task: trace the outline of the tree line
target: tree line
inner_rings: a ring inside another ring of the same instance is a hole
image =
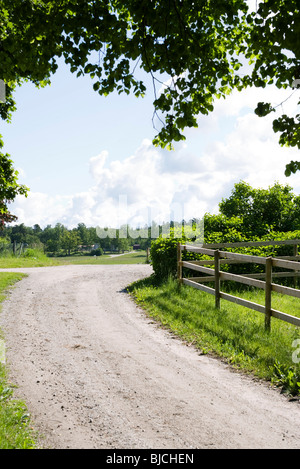
[[[140,237],[134,238],[129,237],[125,238],[119,236],[119,230],[116,230],[116,237],[112,238],[108,236],[104,238],[99,238],[96,227],[88,227],[83,223],[79,223],[76,228],[70,229],[59,222],[54,226],[48,225],[43,229],[37,223],[32,227],[26,226],[23,222],[21,224],[6,226],[1,230],[1,236],[2,248],[6,245],[22,244],[28,247],[33,247],[41,249],[49,255],[69,255],[74,254],[97,255],[101,255],[107,251],[115,251],[119,252],[131,250],[134,245],[138,245],[140,249],[146,249],[149,245],[149,240]]]
[[[219,213],[215,214],[206,213],[203,218],[204,233],[203,242],[207,243],[224,242],[231,242],[266,239],[277,239],[281,236],[300,237],[300,195],[295,195],[290,186],[277,183],[266,189],[252,187],[243,180],[235,184],[229,197],[223,198],[219,204]],[[135,244],[144,249],[150,247],[152,242],[160,236],[165,238],[181,236],[182,227],[187,226],[192,227],[195,220],[177,222],[173,221],[160,225],[153,223],[151,227],[146,226],[139,230],[133,230],[127,225],[111,231],[104,228],[100,237],[98,227],[88,227],[83,223],[79,223],[77,227],[70,229],[58,222],[55,226],[48,225],[43,229],[37,224],[30,228],[24,224],[8,225],[1,230],[1,238],[2,246],[13,244],[23,244],[29,247],[38,247],[50,255],[69,255],[73,253],[100,255],[107,251],[116,251],[120,252],[131,250]]]

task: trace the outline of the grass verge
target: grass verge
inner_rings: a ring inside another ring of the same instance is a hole
[[[146,263],[146,252],[142,252],[126,253],[119,256],[104,255],[100,256],[77,256],[55,257],[48,257],[40,251],[36,250],[29,255],[17,257],[11,256],[0,257],[0,268],[18,268],[51,266],[70,265],[101,265],[124,264],[142,264]]]
[[[51,258],[47,257],[44,253],[38,250],[30,250],[30,255],[22,255],[19,257],[11,255],[4,256],[0,257],[0,268],[4,269],[9,268],[18,268],[37,267],[50,266],[61,265],[55,258]]]
[[[32,449],[36,448],[35,435],[30,423],[30,417],[24,402],[14,398],[13,392],[14,386],[8,380],[6,364],[0,362],[0,449]],[[9,273],[0,273],[0,302],[2,303],[6,296],[7,289],[23,278],[25,274]],[[5,363],[5,353],[3,335],[0,330],[0,360]]]
[[[222,358],[235,367],[278,385],[285,391],[295,396],[300,394],[300,364],[295,362],[295,349],[293,345],[297,340],[300,357],[300,329],[272,317],[271,332],[266,332],[264,328],[264,315],[233,303],[222,301],[220,310],[215,308],[213,296],[186,286],[179,289],[176,281],[170,279],[162,284],[156,284],[153,276],[149,278],[136,282],[129,287],[129,291],[135,299],[148,313],[152,317],[184,340],[193,345],[202,353],[209,353]],[[297,299],[281,295],[274,295],[273,307],[287,313],[300,316],[300,307]],[[250,290],[237,295],[258,303],[263,303],[263,292]]]

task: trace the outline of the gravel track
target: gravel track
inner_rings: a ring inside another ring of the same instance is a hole
[[[300,448],[300,407],[298,402],[290,402],[275,389],[232,370],[219,360],[199,354],[193,347],[188,347],[149,319],[123,289],[133,281],[151,274],[150,265],[87,265],[9,270],[28,273],[27,277],[14,287],[3,304],[0,320],[0,327],[4,331],[7,349],[6,355],[12,381],[17,385],[16,396],[25,399],[36,429],[43,435],[40,443],[41,447],[59,449],[106,448],[126,449],[257,448]]]

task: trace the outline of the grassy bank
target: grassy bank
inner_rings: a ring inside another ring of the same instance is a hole
[[[214,303],[214,297],[184,285],[179,291],[176,281],[171,280],[157,286],[151,278],[132,284],[129,289],[136,300],[148,313],[152,317],[186,341],[199,349],[200,353],[208,353],[221,357],[234,366],[263,379],[274,382],[293,395],[300,395],[300,367],[293,359],[294,348],[293,341],[300,338],[300,329],[276,319],[272,318],[271,332],[267,333],[264,329],[264,315],[229,302],[221,301],[221,310],[216,309]],[[300,317],[300,308],[298,299],[276,294],[272,299],[274,308]],[[264,291],[249,290],[237,295],[255,302],[263,304],[264,300]]]
[[[7,268],[15,268],[34,267],[38,267],[60,265],[55,259],[47,257],[42,251],[38,250],[34,250],[30,249],[24,254],[20,256],[15,256],[11,254],[9,255],[4,255],[0,257],[0,268],[4,269]]]
[[[35,435],[30,425],[30,419],[25,402],[14,398],[13,391],[14,387],[9,381],[7,375],[7,370],[4,364],[0,362],[0,449],[32,449],[36,447],[34,439]],[[3,301],[6,295],[7,289],[23,278],[24,274],[10,273],[0,273],[0,302]],[[1,360],[4,361],[5,356],[3,344],[3,337],[0,330],[1,352]]]

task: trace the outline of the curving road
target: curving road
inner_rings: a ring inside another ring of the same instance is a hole
[[[154,323],[134,303],[123,289],[130,283],[151,273],[150,265],[115,265],[111,266],[68,266],[12,270],[25,272],[29,275],[14,287],[4,303],[0,317],[0,326],[6,336],[7,358],[13,382],[18,386],[17,395],[26,400],[36,428],[44,436],[40,443],[43,448],[140,448],[162,449],[207,448],[300,448],[300,407],[298,402],[290,402],[276,390],[233,371],[219,360],[200,355]]]

